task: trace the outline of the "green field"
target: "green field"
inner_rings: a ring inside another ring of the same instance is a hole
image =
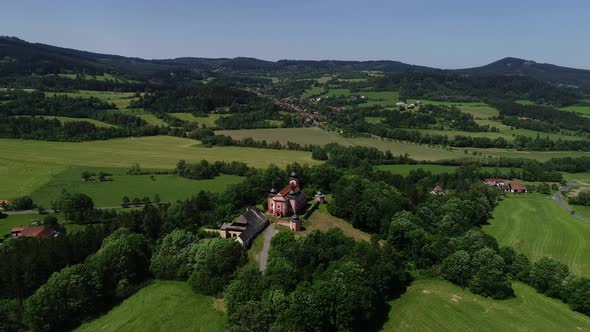
[[[57,95],[65,95],[76,98],[87,98],[94,97],[102,100],[109,103],[113,103],[119,108],[127,108],[131,101],[135,99],[135,93],[131,92],[118,92],[106,91],[84,90],[80,90],[75,92],[45,92],[46,96]]]
[[[382,331],[425,331],[440,332],[487,331],[491,332],[502,331],[528,331],[532,332],[575,331],[590,331],[590,317],[570,310],[566,304],[538,293],[532,288],[521,283],[514,283],[513,287],[516,294],[516,298],[505,300],[494,300],[476,295],[445,281],[435,280],[419,280],[414,282],[400,299],[391,302],[391,307],[389,318]]]
[[[355,96],[363,96],[367,98],[367,102],[357,105],[361,107],[367,107],[377,105],[388,107],[394,106],[399,100],[399,92],[395,91],[363,91],[351,93],[349,89],[343,88],[329,88],[325,94],[323,87],[311,87],[302,94],[302,98],[308,98],[312,96],[318,96],[323,98],[327,97],[344,96],[354,95]]]
[[[517,129],[511,130],[509,129],[505,130],[505,126],[498,122],[498,123],[504,127],[496,127],[501,130],[498,132],[470,132],[455,130],[446,130],[424,129],[413,129],[423,134],[438,135],[442,135],[451,138],[458,135],[472,137],[486,137],[491,139],[495,139],[501,137],[508,141],[512,141],[514,137],[518,135],[535,138],[538,136],[542,138],[548,138],[552,140],[583,140],[584,138],[576,136],[556,133],[551,133],[541,132],[525,129]]]
[[[368,123],[377,124],[382,122],[386,119],[382,117],[364,117],[364,120]]]
[[[484,231],[494,236],[501,245],[513,247],[517,250],[524,253],[532,260],[537,260],[545,256],[551,257],[568,265],[571,271],[578,275],[590,277],[590,223],[585,223],[575,218],[562,208],[557,202],[546,196],[528,194],[520,196],[510,195],[496,207],[489,225],[484,226]]]
[[[40,187],[49,182],[53,175],[59,174],[66,168],[62,165],[49,165],[41,161],[34,162],[28,161],[15,161],[6,159],[6,155],[2,154],[0,157],[0,179],[0,199],[11,199],[29,194]]]
[[[158,118],[154,115],[150,113],[145,113],[147,114],[144,114],[136,115],[141,118],[149,124],[149,125],[166,127],[169,126],[166,122]]]
[[[112,207],[121,205],[121,198],[125,195],[132,199],[146,197],[153,198],[155,194],[159,194],[162,202],[171,202],[188,198],[202,190],[216,192],[222,191],[230,184],[240,183],[242,177],[231,175],[222,175],[213,179],[203,180],[192,180],[180,177],[174,174],[154,175],[153,179],[148,175],[126,175],[127,169],[72,167],[54,177],[50,182],[33,192],[31,196],[35,203],[49,207],[51,202],[58,197],[63,189],[73,192],[80,192],[86,194],[92,198],[97,207]],[[83,182],[80,175],[84,171],[96,173],[102,171],[112,174],[110,181],[98,182]]]
[[[254,167],[265,167],[271,164],[283,166],[296,161],[300,163],[317,164],[311,157],[311,153],[300,151],[277,150],[237,147],[208,147],[201,145],[198,141],[170,136],[154,136],[150,137],[113,139],[104,141],[95,141],[75,143],[9,139],[0,139],[1,160],[5,162],[9,160],[24,163],[30,163],[49,166],[46,168],[57,166],[83,166],[127,168],[134,163],[140,163],[142,167],[154,169],[173,169],[179,160],[183,159],[189,162],[199,161],[203,159],[214,161],[220,160],[245,162]]]
[[[35,116],[38,118],[43,118],[49,120],[55,119],[59,120],[62,124],[69,122],[88,122],[93,124],[97,127],[108,128],[113,128],[117,126],[111,124],[100,121],[94,119],[86,118],[77,118],[58,116]],[[28,116],[18,116],[21,117],[30,117]]]
[[[540,161],[546,161],[552,158],[561,158],[570,157],[574,158],[581,157],[587,157],[590,155],[588,152],[576,151],[520,151],[512,149],[499,149],[493,148],[489,149],[477,148],[468,148],[464,149],[471,152],[475,152],[494,157],[515,158],[519,158],[534,159]]]
[[[170,113],[170,115],[184,121],[191,122],[195,122],[199,124],[199,125],[203,125],[203,124],[210,128],[212,128],[216,127],[215,122],[218,119],[224,116],[225,115],[217,114],[209,114],[209,116],[205,117],[195,117],[193,114],[189,113]]]
[[[570,111],[582,114],[583,115],[590,116],[590,105],[572,105],[574,106],[569,106],[561,108],[561,110]]]
[[[0,237],[7,235],[9,235],[10,231],[13,227],[22,226],[26,227],[38,225],[42,221],[45,216],[50,215],[56,216],[60,222],[64,221],[63,215],[59,214],[48,214],[44,215],[36,214],[29,214],[27,215],[11,215],[3,219],[0,219]],[[69,233],[76,232],[84,229],[87,225],[75,224],[65,224],[66,231]]]
[[[396,155],[407,153],[413,158],[417,160],[436,160],[460,158],[465,158],[464,152],[431,147],[405,142],[401,142],[389,140],[382,140],[375,138],[346,138],[334,132],[326,131],[316,127],[308,128],[296,128],[262,129],[226,130],[216,131],[216,133],[230,136],[236,139],[240,139],[251,137],[257,140],[265,140],[268,142],[278,141],[284,144],[290,141],[302,144],[324,145],[330,143],[336,143],[346,146],[363,146],[374,147],[383,151],[390,150]]]
[[[173,331],[200,331],[204,332],[215,331],[224,331],[227,318],[225,313],[222,309],[223,305],[220,301],[210,297],[194,293],[186,283],[174,281],[154,281],[99,318],[81,326],[75,331],[160,331],[164,332]]]
[[[484,105],[472,105],[458,106],[461,111],[472,115],[476,119],[487,119],[491,117],[498,116],[499,114],[498,110],[490,106]]]

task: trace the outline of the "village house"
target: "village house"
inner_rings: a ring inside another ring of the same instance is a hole
[[[60,233],[48,227],[42,226],[35,226],[33,227],[14,227],[10,230],[13,237],[40,238],[58,237]]]
[[[483,180],[487,185],[492,186],[494,186],[499,187],[507,183],[507,181],[501,178],[486,178]]]
[[[215,231],[223,238],[233,238],[245,247],[248,248],[259,233],[261,232],[269,225],[270,221],[262,211],[255,207],[248,207],[244,213],[231,223],[223,223],[220,229],[207,229],[210,231]]]
[[[526,186],[516,182],[512,182],[505,180],[501,178],[487,178],[483,180],[487,185],[495,187],[497,187],[501,190],[505,192],[520,193],[527,193],[528,191],[526,187]]]
[[[300,182],[296,173],[292,171],[289,182],[280,192],[273,188],[271,189],[267,199],[268,208],[267,212],[273,216],[279,218],[291,216],[300,212],[306,207],[307,202],[306,195],[301,190]]]
[[[510,192],[515,193],[526,193],[528,192],[527,188],[523,185],[519,183],[513,182],[512,182],[509,184],[510,188]]]
[[[444,195],[446,194],[444,189],[439,185],[436,185],[430,192],[431,194],[436,195]]]

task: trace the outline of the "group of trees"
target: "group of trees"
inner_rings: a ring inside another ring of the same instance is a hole
[[[210,163],[206,160],[202,160],[198,163],[188,164],[185,160],[181,160],[177,163],[175,171],[179,176],[191,179],[210,179],[222,174],[228,174],[242,176],[246,176],[250,174],[255,173],[255,169],[242,162],[231,162],[217,161],[214,163]]]
[[[569,203],[574,204],[588,206],[590,206],[590,191],[583,191],[585,192],[581,192],[574,196],[569,198]]]

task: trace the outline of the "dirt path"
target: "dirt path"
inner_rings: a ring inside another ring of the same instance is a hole
[[[264,272],[266,268],[271,242],[272,237],[278,232],[276,229],[276,225],[277,224],[273,223],[267,227],[262,234],[263,238],[263,247],[259,255],[259,271]]]
[[[560,187],[553,197],[564,209],[570,213],[576,218],[585,222],[590,223],[590,220],[580,215],[563,200],[563,191],[564,193],[576,185],[573,183],[568,183],[564,186]],[[571,212],[574,211],[574,213]]]

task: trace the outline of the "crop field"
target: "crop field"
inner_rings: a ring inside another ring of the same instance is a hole
[[[573,217],[556,202],[549,197],[531,194],[520,196],[510,195],[501,202],[495,209],[489,225],[484,226],[484,231],[494,236],[502,246],[511,246],[523,253],[533,260],[537,260],[545,256],[553,258],[567,264],[572,272],[585,277],[590,277],[590,262],[588,258],[590,254],[590,223],[586,223]]]
[[[418,160],[439,160],[448,159],[465,158],[466,156],[463,151],[430,147],[412,143],[387,140],[382,140],[375,138],[346,138],[334,132],[326,131],[316,127],[310,128],[296,128],[262,129],[226,130],[216,131],[216,134],[221,134],[230,136],[236,139],[251,137],[257,140],[265,140],[268,142],[278,141],[284,144],[289,141],[303,144],[324,145],[330,143],[336,143],[346,146],[361,146],[374,147],[383,151],[390,150],[394,155],[409,154],[411,158]]]
[[[9,139],[0,139],[0,150],[2,154],[0,158],[3,163],[10,161],[47,165],[47,171],[50,167],[79,166],[95,167],[128,168],[134,163],[139,163],[143,168],[160,169],[173,169],[178,161],[183,159],[190,163],[204,159],[214,161],[220,160],[245,162],[254,167],[265,167],[271,164],[284,166],[296,161],[300,163],[316,164],[320,163],[312,159],[310,152],[236,147],[207,147],[194,140],[168,136],[151,136],[153,137],[127,138],[74,143],[70,142],[55,142]]]
[[[419,280],[414,282],[400,299],[390,302],[391,306],[389,318],[382,331],[421,331],[443,332],[468,331],[484,331],[488,332],[505,331],[585,331],[590,330],[590,317],[570,310],[567,305],[558,300],[552,299],[536,292],[533,288],[521,283],[513,283],[516,298],[505,300],[494,300],[473,294],[448,282],[439,280]]]
[[[62,165],[48,165],[42,161],[38,162],[19,161],[7,160],[4,153],[0,157],[0,187],[0,199],[11,199],[27,195],[50,181],[53,175],[59,174],[66,168]],[[4,152],[5,150],[0,150]]]
[[[53,92],[46,92],[45,95],[50,96],[55,94],[58,95],[65,95],[76,98],[89,98],[94,97],[102,100],[109,103],[113,103],[119,108],[127,108],[131,101],[135,99],[135,93],[131,92],[118,92],[106,91],[84,90],[80,90],[75,92],[61,92],[57,93]]]
[[[127,169],[72,167],[54,177],[50,182],[33,192],[31,196],[35,203],[49,207],[51,202],[58,197],[63,189],[73,192],[80,192],[90,196],[97,207],[110,207],[119,206],[123,196],[128,196],[130,199],[148,197],[152,200],[155,194],[159,194],[162,202],[172,202],[190,197],[202,190],[206,191],[219,192],[225,189],[228,185],[238,183],[243,179],[239,176],[229,175],[222,175],[213,179],[201,180],[190,180],[173,174],[153,175],[126,175]],[[94,173],[101,171],[114,175],[108,177],[109,181],[98,182],[82,182],[81,174],[84,170]]]
[[[205,331],[225,331],[226,314],[221,301],[210,297],[194,293],[186,283],[175,281],[153,281],[104,315],[90,322],[84,324],[74,331],[80,332],[85,331]]]
[[[217,114],[209,114],[209,116],[205,117],[195,117],[193,114],[189,113],[170,113],[170,115],[184,121],[192,122],[196,122],[200,125],[205,125],[210,128],[214,128],[216,126],[215,123],[216,120],[224,116],[225,115]]]

